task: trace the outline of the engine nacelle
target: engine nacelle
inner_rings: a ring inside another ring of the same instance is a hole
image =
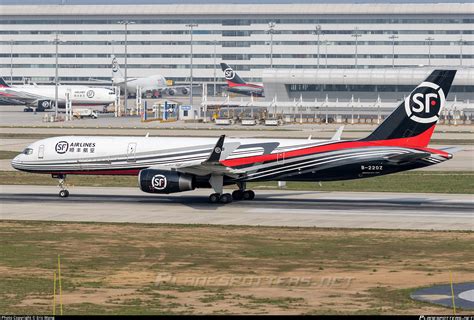
[[[179,192],[193,190],[195,189],[195,180],[194,176],[187,174],[174,171],[150,169],[142,169],[139,174],[139,180],[140,188],[143,192],[152,193],[159,193],[166,194]]]
[[[170,96],[174,96],[176,94],[176,90],[174,89],[170,89],[169,88],[168,93]]]
[[[188,95],[190,92],[189,88],[188,88],[184,87],[186,88],[182,88],[182,94],[184,95]]]
[[[43,109],[51,109],[54,104],[54,102],[49,100],[39,100],[37,103],[37,107]]]

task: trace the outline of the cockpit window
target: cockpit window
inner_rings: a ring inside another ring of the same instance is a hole
[[[31,155],[33,153],[33,149],[31,148],[26,148],[23,152],[23,154],[27,155]]]

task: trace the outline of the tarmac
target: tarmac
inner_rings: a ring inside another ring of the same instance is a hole
[[[69,189],[71,193],[70,198],[58,198],[58,188],[49,186],[13,185],[0,185],[0,220],[11,220],[67,221],[88,222],[145,223],[189,224],[271,226],[393,229],[426,230],[474,230],[474,196],[455,194],[413,194],[391,193],[341,192],[319,192],[276,190],[257,190],[255,200],[234,202],[226,205],[214,205],[208,203],[209,190],[199,190],[169,195],[159,195],[142,193],[138,188],[114,188],[74,187]]]
[[[455,307],[464,309],[465,310],[474,310],[474,282],[469,282],[465,283],[454,283],[452,289],[450,285],[440,285],[419,289],[411,294],[411,298],[417,300],[440,305],[451,308]],[[453,294],[454,292],[454,300],[453,298]],[[453,304],[453,299],[454,301],[454,307]]]

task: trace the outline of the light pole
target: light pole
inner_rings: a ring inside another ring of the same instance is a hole
[[[10,85],[13,85],[13,80],[12,82],[13,74],[13,43],[14,43],[12,38],[10,41],[10,66],[11,64],[10,71]]]
[[[460,64],[461,68],[463,65],[463,60],[461,59],[463,59],[462,55],[463,57],[463,47],[464,41],[462,37],[462,35],[460,39],[459,38],[460,52]]]
[[[268,28],[270,28],[266,31],[270,34],[270,67],[272,70],[273,66],[273,39],[274,29],[276,25],[277,24],[273,21],[272,21],[268,23]]]
[[[213,57],[214,69],[213,88],[213,95],[215,98],[216,92],[216,54],[217,40],[213,40],[214,48],[214,53]]]
[[[395,39],[396,39],[399,37],[394,34],[393,34],[388,38],[392,40],[392,68],[394,68],[395,52]]]
[[[429,66],[431,66],[431,44],[434,39],[435,38],[429,37],[428,37],[424,40],[428,41],[428,58]]]
[[[319,69],[320,63],[320,39],[321,27],[320,25],[316,25],[314,34],[318,35],[317,36],[317,69]]]
[[[54,41],[53,41],[55,44],[55,120],[57,119],[58,115],[58,53],[59,39],[58,34],[56,31]]]
[[[128,49],[128,25],[130,24],[134,24],[135,22],[127,20],[117,22],[120,24],[123,24],[125,28],[125,40],[124,47],[125,53],[124,51],[125,56],[124,77],[124,85],[125,83],[124,92],[124,111],[127,112],[128,106],[128,76],[127,71],[128,67],[127,60],[128,53],[127,55]]]
[[[190,102],[189,102],[191,107],[193,104],[193,28],[198,26],[198,24],[194,23],[184,25],[189,28],[190,28]],[[200,108],[199,110],[199,118],[200,116]]]
[[[324,41],[325,49],[325,67],[327,70],[328,66],[328,52],[327,54],[328,45],[332,43],[327,40]]]
[[[358,60],[358,38],[362,35],[359,32],[358,27],[355,27],[355,33],[350,36],[355,37],[355,68],[357,68]]]

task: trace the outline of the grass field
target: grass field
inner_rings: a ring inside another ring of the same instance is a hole
[[[13,151],[8,151],[0,150],[0,159],[12,159],[19,154],[19,152]]]
[[[183,314],[283,313],[292,314],[449,314],[449,309],[413,301],[408,297],[412,289],[438,283],[448,283],[450,270],[456,282],[474,280],[474,232],[447,232],[298,228],[115,224],[0,221],[0,314],[52,314],[53,273],[57,264],[57,254],[61,256],[61,267],[64,314]]]
[[[302,182],[291,182],[287,183],[287,189],[292,190],[340,191],[382,192],[445,193],[459,193],[474,194],[474,172],[464,172],[413,171],[409,172],[365,179],[333,182],[323,182],[321,187],[318,183]],[[134,176],[80,176],[68,175],[68,184],[78,186],[113,187],[137,187],[137,178]],[[52,178],[48,175],[32,174],[15,171],[0,171],[0,178],[1,184],[57,185],[57,180]],[[249,184],[248,188],[259,189],[273,189],[277,188],[277,182],[258,182]]]

